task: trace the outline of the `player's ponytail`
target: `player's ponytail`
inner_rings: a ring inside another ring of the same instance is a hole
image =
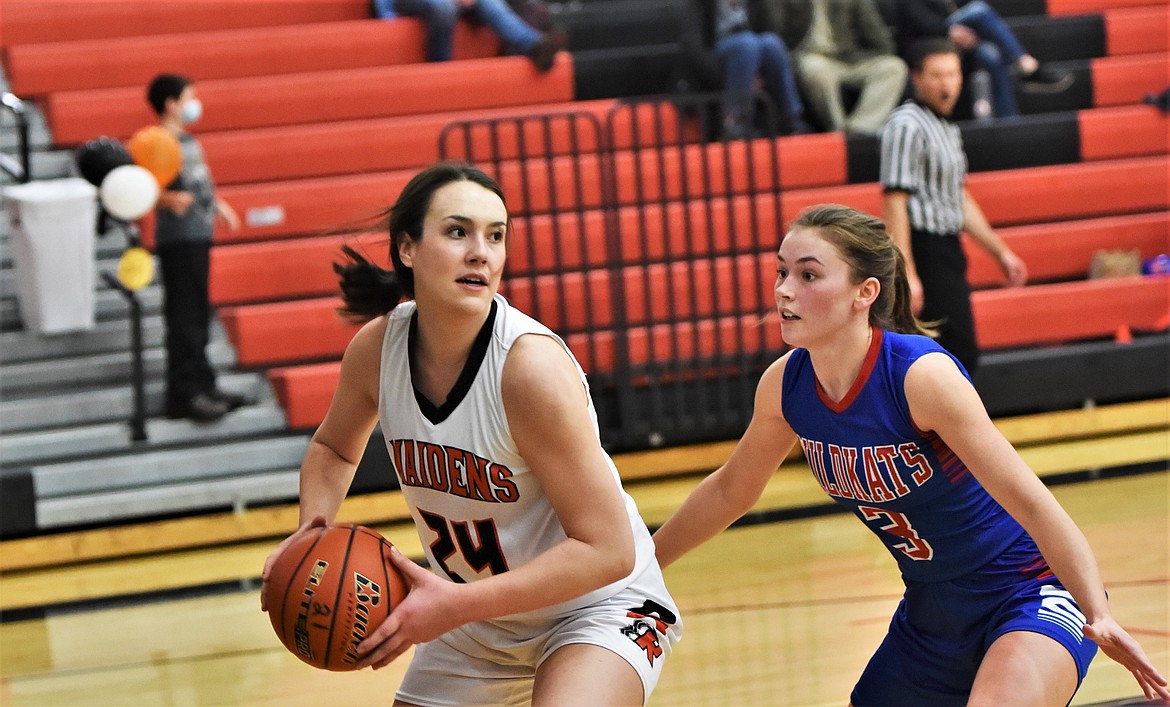
[[[341,292],[344,304],[339,310],[343,317],[353,322],[365,322],[387,313],[397,305],[406,295],[397,271],[384,269],[368,260],[349,246],[343,246],[342,250],[346,258],[346,262],[333,264],[333,268],[339,277]]]
[[[911,292],[907,275],[906,258],[899,248],[895,244],[894,249],[897,255],[893,283],[893,296],[891,304],[890,318],[892,330],[907,333],[916,333],[936,337],[937,333],[936,324],[923,322],[913,315]]]

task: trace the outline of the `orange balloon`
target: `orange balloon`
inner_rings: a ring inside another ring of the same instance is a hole
[[[182,163],[182,153],[179,141],[171,132],[159,125],[143,127],[132,136],[127,146],[129,152],[135,163],[147,169],[159,183],[160,188],[165,188],[179,173]]]

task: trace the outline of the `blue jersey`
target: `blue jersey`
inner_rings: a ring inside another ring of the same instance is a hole
[[[904,389],[906,371],[921,355],[945,351],[928,337],[876,330],[859,376],[843,400],[834,404],[817,382],[808,351],[798,348],[791,352],[783,375],[783,415],[799,437],[805,455],[818,482],[835,501],[850,509],[878,536],[897,561],[905,581],[944,582],[979,569],[1026,535],[1022,527],[992,498],[958,458],[935,433],[918,429],[912,421]]]

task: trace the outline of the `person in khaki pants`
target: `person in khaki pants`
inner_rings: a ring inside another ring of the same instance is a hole
[[[892,110],[900,101],[906,85],[907,70],[903,61],[896,56],[894,40],[872,0],[765,0],[774,29],[794,52],[797,77],[806,96],[808,107],[825,129],[876,135]],[[846,111],[842,94],[843,86],[858,90],[858,97],[851,111]]]

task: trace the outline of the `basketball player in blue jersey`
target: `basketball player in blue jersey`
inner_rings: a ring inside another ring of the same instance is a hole
[[[799,441],[818,482],[833,499],[851,510],[884,544],[899,564],[906,590],[884,639],[853,689],[852,705],[1065,705],[1073,697],[1097,648],[1130,670],[1148,698],[1170,699],[1166,683],[1137,642],[1112,618],[1094,555],[1081,531],[992,423],[961,365],[933,341],[911,313],[904,259],[878,219],[845,207],[829,205],[811,208],[797,219],[779,247],[775,297],[785,341],[796,348],[768,367],[758,386],[752,422],[725,465],[706,478],[653,538],[663,567],[727,527],[750,508],[793,445]]]
[[[360,667],[383,667],[415,645],[415,653],[394,701],[397,705],[484,704],[591,705],[644,705],[681,630],[676,607],[665,587],[648,530],[599,441],[596,416],[582,370],[561,339],[498,295],[510,223],[500,186],[483,172],[465,164],[443,163],[416,174],[388,213],[394,271],[385,271],[349,250],[350,264],[339,267],[347,314],[367,321],[347,347],[336,394],[304,457],[300,479],[301,528],[272,553],[264,570],[297,535],[336,517],[372,429],[378,422],[433,573],[395,552],[394,562],[410,584],[408,595],[358,647]]]

